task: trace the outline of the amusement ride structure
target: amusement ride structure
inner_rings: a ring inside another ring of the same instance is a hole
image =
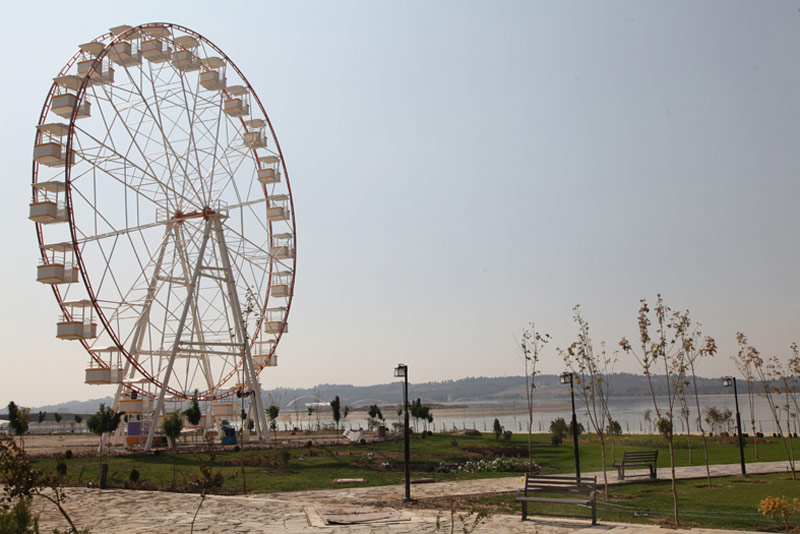
[[[295,278],[295,217],[290,185],[281,149],[264,107],[244,75],[224,52],[202,35],[172,23],[119,26],[81,46],[54,78],[36,127],[29,218],[34,221],[41,254],[36,280],[51,286],[60,310],[56,336],[82,344],[89,355],[85,383],[115,385],[114,410],[125,412],[126,421],[117,434],[126,433],[127,444],[151,447],[162,416],[182,409],[195,394],[205,413],[200,426],[211,429],[225,419],[249,421],[260,440],[269,440],[259,376],[264,369],[277,364],[276,348],[287,329]]]

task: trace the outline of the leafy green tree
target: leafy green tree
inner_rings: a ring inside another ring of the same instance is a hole
[[[606,432],[610,435],[614,436],[618,436],[622,435],[622,429],[620,424],[617,420],[609,419],[608,426]]]
[[[503,432],[503,427],[502,427],[498,418],[495,418],[493,422],[493,431],[497,440],[499,440]]]
[[[43,411],[39,411],[37,417],[37,422],[40,424],[44,421],[46,416],[46,412]]]
[[[330,403],[332,410],[332,415],[336,428],[338,433],[339,424],[341,419],[341,405],[339,396],[337,395]]]
[[[560,445],[563,441],[567,434],[568,430],[568,426],[566,422],[563,418],[559,417],[551,422],[549,429],[551,436],[551,443],[554,445]]]
[[[344,426],[344,420],[348,417],[350,409],[351,408],[347,405],[345,405],[342,409],[342,426]]]
[[[579,422],[577,422],[577,434],[580,435],[584,433],[585,432],[585,428],[583,424]],[[570,435],[572,435],[573,429],[572,420],[568,425],[567,432]]]
[[[368,429],[372,429],[374,427],[379,425],[379,422],[383,422],[384,420],[383,414],[377,404],[369,405],[368,412]]]
[[[97,435],[101,438],[100,447],[101,459],[104,453],[104,442],[105,434],[116,431],[123,415],[120,411],[119,413],[101,403],[98,411],[90,416],[87,420],[87,427],[89,431]],[[76,422],[80,422],[79,420],[80,416],[76,416]]]
[[[62,416],[57,412],[55,412],[54,415],[54,419],[59,426],[60,427],[61,427],[60,422],[61,424]]]
[[[198,400],[198,392],[199,391],[195,390],[191,400],[190,405],[183,413],[189,423],[193,426],[197,426],[200,422],[202,415],[199,405]]]
[[[180,435],[183,428],[183,420],[180,413],[175,412],[164,418],[162,424],[162,431],[169,441],[170,449],[175,447],[176,440]]]
[[[18,407],[12,400],[8,405],[9,427],[13,433],[19,436],[20,444],[24,449],[24,443],[23,436],[29,427],[28,416],[30,409],[25,407]]]
[[[82,416],[76,414],[74,417],[74,419],[75,423],[80,424],[82,421]]]
[[[275,439],[277,440],[277,419],[279,415],[280,411],[280,407],[274,404],[270,404],[266,411],[269,421],[269,425],[274,434]]]

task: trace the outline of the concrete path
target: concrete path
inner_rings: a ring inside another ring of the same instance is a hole
[[[451,532],[451,513],[400,507],[405,490],[403,486],[368,487],[240,496],[210,496],[206,498],[196,520],[194,532],[239,534],[256,532],[336,534],[394,533],[399,534]],[[90,529],[93,534],[114,533],[188,533],[194,514],[201,499],[198,495],[148,491],[106,490],[70,488],[65,506],[79,527]],[[480,522],[474,532],[478,533],[605,534],[669,534],[670,530],[648,525],[604,524],[591,527],[588,521],[571,521],[548,518],[533,518],[522,523],[518,515],[496,514]],[[518,477],[412,485],[412,496],[419,498],[516,491],[520,484]],[[403,512],[403,520],[389,523],[331,526],[325,524],[318,511],[325,508],[347,509],[360,506],[379,507],[389,505]],[[39,499],[34,506],[40,514],[40,526],[42,532],[66,526],[62,518],[51,504]],[[786,462],[748,464],[748,473],[782,472],[789,468]],[[681,478],[705,477],[705,467],[686,467],[675,470]],[[711,466],[714,477],[739,473],[739,464]],[[462,526],[472,527],[475,517],[457,513],[454,519],[454,532],[462,532]],[[720,534],[729,531],[692,529],[693,534]],[[667,469],[659,469],[661,478],[669,474]],[[612,484],[617,477],[614,472],[609,477]]]

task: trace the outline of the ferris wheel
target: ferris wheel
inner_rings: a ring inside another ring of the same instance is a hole
[[[175,24],[153,23],[133,27],[119,26],[81,46],[58,73],[48,93],[36,128],[29,218],[34,221],[41,254],[36,280],[51,286],[61,312],[56,337],[81,343],[89,354],[85,383],[116,385],[114,408],[142,421],[141,440],[149,450],[160,416],[196,394],[206,407],[206,425],[238,414],[246,398],[259,439],[269,439],[261,396],[259,372],[277,364],[276,348],[286,330],[294,288],[296,260],[294,207],[283,154],[263,105],[241,71],[223,51],[198,33]]]

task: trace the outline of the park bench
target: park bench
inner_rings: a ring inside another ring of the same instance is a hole
[[[657,469],[656,465],[658,453],[658,450],[650,450],[646,451],[625,451],[623,456],[622,463],[612,465],[618,469],[618,480],[624,480],[625,472],[626,468],[638,467],[641,468],[645,467],[649,468],[651,480],[657,478]]]
[[[557,475],[534,475],[526,474],[523,488],[517,492],[516,501],[522,503],[522,520],[527,519],[527,503],[532,502],[537,502],[561,504],[572,504],[582,506],[591,506],[592,514],[592,525],[597,524],[596,501],[596,476],[586,477],[580,477]]]

